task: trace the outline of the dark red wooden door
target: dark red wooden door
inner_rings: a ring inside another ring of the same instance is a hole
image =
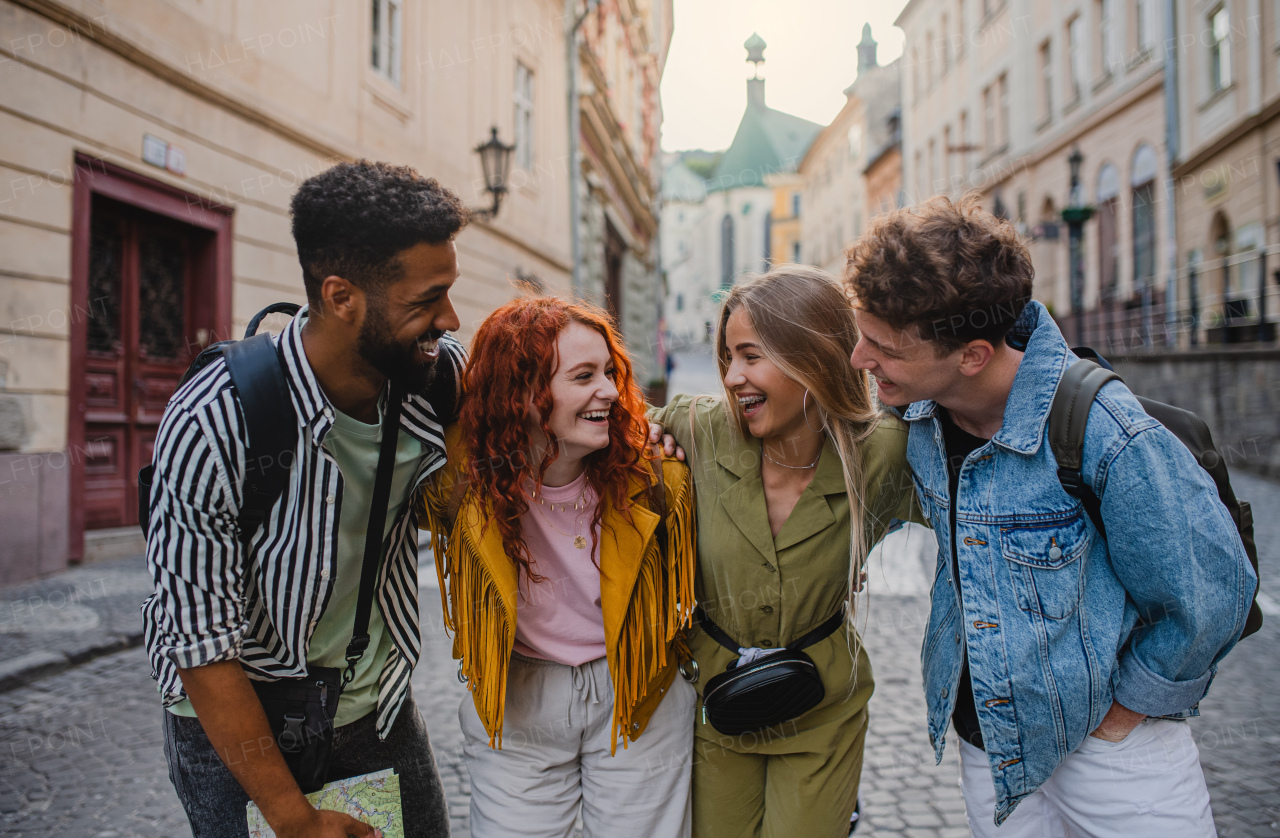
[[[94,202],[90,232],[87,335],[85,361],[85,445],[84,500],[86,529],[124,526],[138,522],[136,483],[138,469],[150,462],[157,429],[165,407],[199,343],[192,341],[193,259],[202,231],[153,214],[101,199]]]

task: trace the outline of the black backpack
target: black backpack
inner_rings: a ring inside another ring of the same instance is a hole
[[[194,359],[178,384],[178,391],[192,378],[220,356],[224,359],[245,419],[248,440],[242,504],[239,516],[241,542],[248,544],[287,485],[297,440],[297,423],[281,357],[269,333],[256,334],[264,317],[275,312],[295,316],[301,307],[297,304],[282,302],[269,305],[252,318],[241,341],[219,341],[208,346]],[[149,463],[138,474],[139,524],[145,537],[148,533],[155,466]]]
[[[266,307],[252,318],[241,341],[219,341],[206,347],[190,365],[178,385],[178,390],[219,356],[224,359],[244,416],[248,440],[245,461],[243,500],[238,520],[241,541],[247,545],[287,486],[297,443],[298,425],[286,378],[283,359],[269,333],[257,334],[257,329],[265,317],[276,312],[295,316],[301,308],[297,303],[279,302]],[[456,383],[453,376],[460,373],[452,364],[441,364],[429,398],[442,424],[451,418],[455,408]],[[155,466],[151,464],[140,470],[138,477],[139,523],[145,537],[148,533]]]
[[[1054,396],[1049,419],[1049,443],[1059,466],[1058,475],[1063,488],[1067,493],[1079,499],[1096,528],[1105,539],[1106,532],[1101,513],[1101,500],[1083,478],[1081,472],[1085,431],[1090,409],[1099,390],[1108,382],[1122,379],[1102,357],[1090,348],[1074,348],[1073,352],[1082,359],[1072,364],[1065,373]],[[1213,478],[1220,499],[1232,518],[1256,575],[1258,571],[1258,559],[1251,506],[1248,502],[1238,500],[1233,491],[1224,459],[1214,446],[1208,425],[1193,412],[1136,395],[1144,411],[1167,428],[1189,449],[1199,464]],[[1257,591],[1255,587],[1255,595],[1241,638],[1259,631],[1264,616],[1256,600]]]

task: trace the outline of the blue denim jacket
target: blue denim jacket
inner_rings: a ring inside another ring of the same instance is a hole
[[[1035,791],[1102,720],[1114,698],[1127,708],[1152,716],[1186,713],[1205,695],[1218,663],[1240,637],[1256,581],[1232,521],[1210,479],[1179,440],[1145,412],[1122,382],[1106,384],[1089,414],[1082,473],[1100,497],[1109,539],[1103,540],[1078,502],[1061,488],[1047,437],[1047,421],[1055,388],[1073,356],[1046,308],[1031,301],[1014,329],[1030,336],[1006,406],[1003,425],[993,439],[969,455],[960,472],[956,521],[960,579],[951,579],[948,478],[942,433],[934,401],[914,402],[903,414],[909,428],[908,454],[921,504],[937,534],[939,549],[922,660],[931,741],[941,761],[966,645],[976,708],[996,790],[995,822],[1001,824],[1023,797]]]

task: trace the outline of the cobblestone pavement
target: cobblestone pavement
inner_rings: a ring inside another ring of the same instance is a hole
[[[93,836],[183,836],[190,833],[168,779],[161,744],[158,701],[142,649],[136,648],[108,655],[0,695],[0,835],[78,838]],[[865,821],[858,835],[927,838],[968,835],[953,748],[936,767],[926,737],[918,658],[926,611],[929,535],[913,530],[872,566],[870,603],[861,607],[865,641],[875,665],[877,689],[872,701],[863,786]],[[1199,718],[1190,722],[1201,752],[1220,836],[1280,836],[1280,668],[1274,651],[1280,644],[1280,617],[1273,605],[1262,633],[1241,643],[1223,664]],[[416,698],[428,724],[451,808],[454,836],[467,836],[468,780],[456,710],[465,695],[442,630],[433,573],[422,574],[424,655],[413,681]],[[1232,477],[1240,496],[1253,501],[1258,513],[1258,539],[1263,551],[1263,586],[1272,603],[1280,597],[1280,485],[1242,475]]]

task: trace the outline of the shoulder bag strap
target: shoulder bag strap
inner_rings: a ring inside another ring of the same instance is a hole
[[[355,666],[369,645],[370,640],[368,629],[381,554],[399,433],[402,394],[398,386],[392,384],[383,418],[382,435],[373,496],[371,501],[355,620],[352,637],[345,654],[347,665],[342,681],[342,689],[354,678]]]

